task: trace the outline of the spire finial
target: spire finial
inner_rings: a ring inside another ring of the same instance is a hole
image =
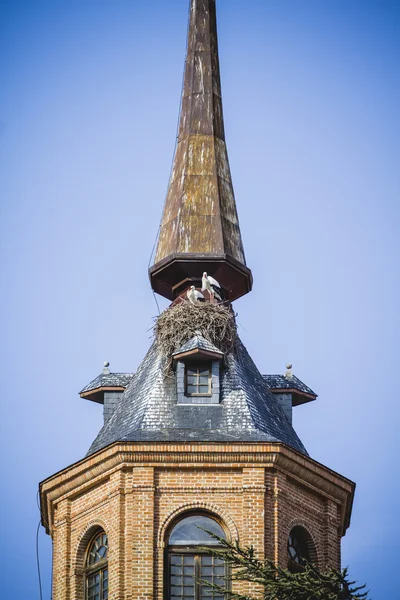
[[[110,374],[110,368],[109,370],[110,363],[107,361],[106,360],[103,364],[104,368],[103,369],[103,374]]]
[[[287,363],[286,368],[287,369],[285,374],[285,378],[289,380],[293,379],[292,367],[292,363],[288,362],[290,363]]]
[[[191,0],[187,53],[182,98],[178,138],[170,181],[164,208],[154,265],[149,271],[152,287],[158,293],[173,300],[192,284],[200,284],[202,271],[206,271],[219,281],[227,299],[233,300],[249,292],[252,286],[252,275],[246,264],[237,213],[225,139],[220,78],[217,35],[215,0]]]

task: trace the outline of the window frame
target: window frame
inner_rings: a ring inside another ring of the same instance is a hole
[[[212,364],[209,362],[203,362],[199,363],[185,363],[185,397],[212,397]],[[208,389],[207,393],[199,392],[188,392],[188,386],[194,384],[188,382],[189,372],[188,374],[189,369],[197,369],[197,382],[195,385],[199,390],[200,383],[199,385],[200,376],[199,369],[208,369]]]
[[[199,580],[201,579],[201,558],[211,556],[206,550],[199,551],[196,546],[168,546],[167,553],[167,565],[166,592],[166,599],[171,600],[170,590],[172,585],[171,580],[172,573],[171,572],[171,560],[173,556],[185,555],[194,557],[194,600],[201,600],[201,589],[203,586]],[[223,562],[224,570],[225,588],[228,588],[230,581],[228,569],[228,565]],[[211,594],[206,597],[210,600],[213,600],[214,595],[210,587]],[[215,545],[211,548],[219,549],[224,548],[220,545]],[[183,600],[184,596],[175,598]],[[224,594],[214,594],[220,596]]]
[[[171,600],[170,590],[171,586],[171,556],[180,554],[194,556],[195,574],[197,578],[196,572],[201,566],[200,560],[202,556],[212,556],[205,550],[198,550],[199,546],[204,547],[208,545],[204,543],[183,545],[169,545],[169,538],[176,525],[187,517],[192,516],[202,516],[210,518],[219,524],[224,532],[227,540],[230,538],[228,529],[223,521],[218,515],[214,515],[204,511],[195,510],[186,512],[182,514],[171,523],[166,534],[165,541],[166,539],[164,554],[164,575],[163,596],[165,600]],[[225,570],[225,588],[231,590],[231,575],[229,565],[224,562]],[[200,591],[201,583],[197,580],[195,583],[195,591],[194,600],[201,600]],[[223,545],[214,544],[209,547],[217,550],[222,549]],[[213,600],[213,594],[211,594],[208,600]]]
[[[95,534],[91,538],[86,548],[84,566],[84,596],[85,600],[89,600],[89,579],[99,573],[99,593],[101,596],[100,600],[103,600],[103,595],[106,590],[108,598],[109,586],[105,591],[103,588],[104,578],[104,574],[107,570],[107,581],[109,581],[108,556],[109,547],[108,542],[108,534],[103,530],[97,530]],[[106,557],[101,559],[93,564],[89,564],[90,554],[94,543],[97,538],[102,535],[106,535],[107,545],[107,550]]]

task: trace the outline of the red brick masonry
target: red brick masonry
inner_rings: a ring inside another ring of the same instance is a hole
[[[185,444],[139,443],[116,443],[50,477],[40,484],[43,524],[53,540],[53,600],[84,600],[83,582],[84,560],[86,547],[96,529],[102,527],[109,536],[109,600],[163,600],[164,555],[166,534],[172,521],[189,509],[205,510],[220,517],[232,539],[238,538],[242,545],[253,544],[260,556],[269,556],[283,566],[287,566],[287,539],[292,526],[301,525],[307,529],[315,545],[317,566],[340,566],[340,540],[349,524],[355,484],[319,463],[279,443],[189,443]]]

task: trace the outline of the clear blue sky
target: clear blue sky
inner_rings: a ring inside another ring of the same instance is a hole
[[[220,51],[227,141],[246,256],[254,276],[254,292],[236,302],[242,338],[262,372],[284,372],[286,361],[293,361],[294,372],[320,395],[317,402],[295,409],[294,425],[313,458],[357,482],[352,524],[343,542],[343,561],[357,580],[368,583],[374,600],[393,599],[398,591],[399,405],[397,385],[399,322],[399,43],[400,1],[376,0],[218,0]],[[39,481],[83,457],[102,423],[101,407],[80,399],[77,392],[100,372],[105,359],[115,371],[134,371],[148,349],[156,308],[147,277],[148,262],[161,214],[173,151],[185,49],[188,0],[64,0],[1,0],[0,5],[0,61],[1,327],[2,561],[2,600],[31,600],[38,597],[34,547],[37,522],[36,492]],[[40,543],[45,600],[50,598],[50,540],[42,531]]]

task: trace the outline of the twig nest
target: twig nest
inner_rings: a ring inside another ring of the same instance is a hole
[[[154,330],[155,337],[163,355],[168,359],[172,361],[172,354],[176,351],[186,342],[199,333],[225,354],[231,352],[234,346],[237,330],[235,316],[231,309],[223,305],[217,305],[206,303],[194,304],[184,301],[166,310],[156,319]]]

